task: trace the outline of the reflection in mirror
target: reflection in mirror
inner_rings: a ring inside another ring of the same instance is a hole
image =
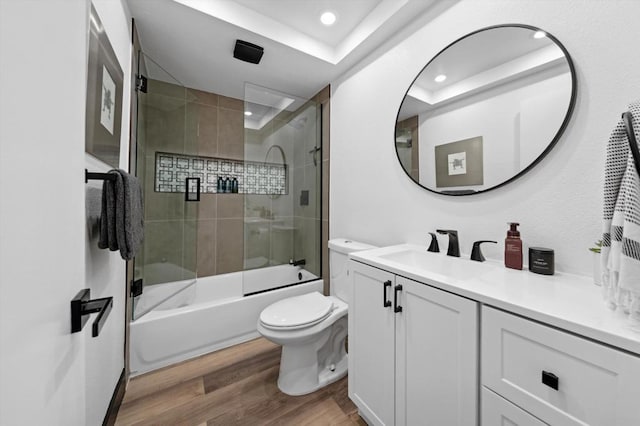
[[[481,192],[501,186],[526,172],[544,156],[557,141],[568,122],[575,100],[575,74],[570,57],[562,45],[552,36],[534,27],[518,25],[506,25],[484,29],[468,35],[450,45],[433,58],[416,78],[407,92],[398,114],[395,133],[395,145],[398,158],[405,172],[416,182],[428,190],[451,195],[461,195]]]

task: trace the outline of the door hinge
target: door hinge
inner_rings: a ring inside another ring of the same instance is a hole
[[[130,295],[131,297],[135,297],[140,296],[143,292],[143,279],[140,279],[136,280],[132,280],[131,285],[130,291]]]
[[[147,78],[144,76],[140,74],[141,75],[136,75],[136,90],[141,92],[143,93],[147,93]]]

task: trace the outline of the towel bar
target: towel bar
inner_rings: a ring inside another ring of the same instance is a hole
[[[640,175],[640,151],[637,144],[634,130],[632,120],[632,116],[630,112],[626,112],[622,114],[630,147],[634,160],[637,173]]]
[[[83,289],[71,300],[71,333],[73,333],[81,331],[91,313],[98,313],[92,325],[92,337],[98,336],[113,306],[113,298],[111,297],[90,300],[90,289]]]
[[[90,172],[89,173],[87,169],[85,169],[85,183],[88,183],[89,180],[111,180],[111,181],[115,180],[117,176],[116,174],[108,173],[102,173]]]

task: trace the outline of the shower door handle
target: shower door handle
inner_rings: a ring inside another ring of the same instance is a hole
[[[389,280],[387,281],[385,281],[383,287],[383,306],[386,307],[390,307],[391,305],[391,301],[387,299],[387,288],[390,288],[392,284],[393,283]]]
[[[200,178],[190,177],[185,178],[185,201],[190,202],[200,202],[200,193],[201,189]]]

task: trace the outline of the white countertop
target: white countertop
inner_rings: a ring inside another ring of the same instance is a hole
[[[524,269],[520,271],[507,268],[496,262],[488,261],[481,264],[464,258],[451,258],[451,262],[460,262],[460,270],[469,267],[483,270],[471,278],[459,279],[435,273],[419,266],[413,266],[380,257],[408,250],[424,251],[429,256],[446,256],[445,253],[428,253],[425,247],[407,244],[351,253],[350,258],[413,280],[507,311],[572,332],[579,335],[640,355],[640,329],[634,329],[625,315],[619,311],[611,311],[606,307],[601,294],[601,287],[595,286],[591,278],[561,272],[551,276],[536,274]]]

